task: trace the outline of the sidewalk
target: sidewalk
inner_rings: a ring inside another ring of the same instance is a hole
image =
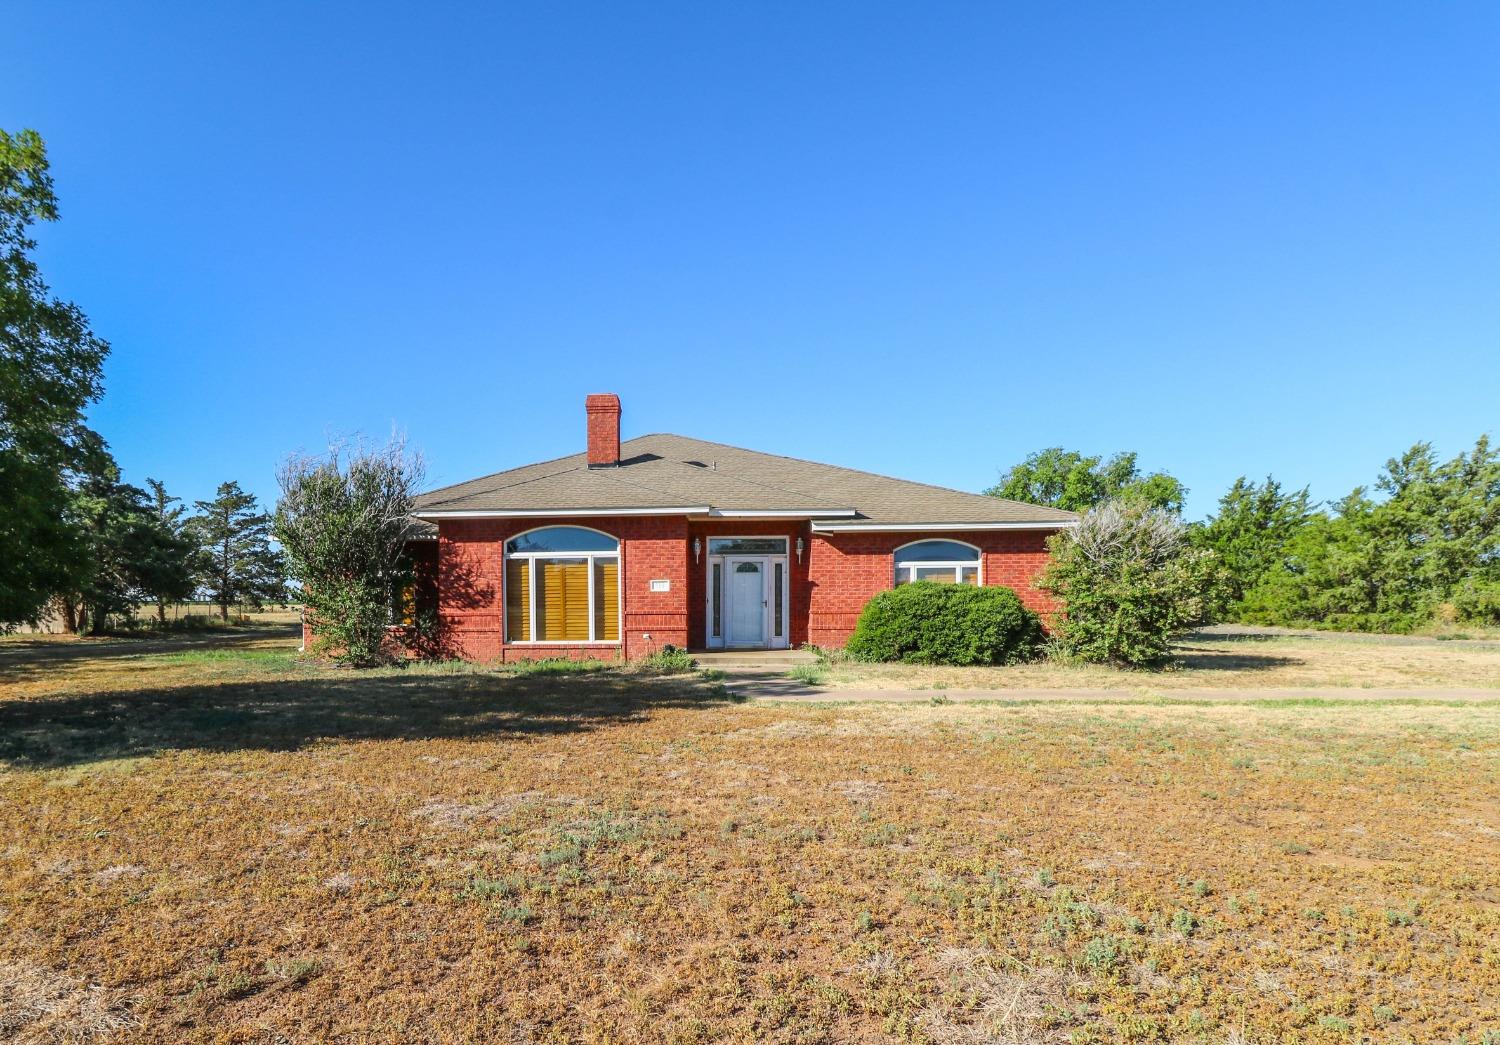
[[[1471,703],[1500,703],[1500,689],[1471,687],[1399,688],[1302,687],[1298,688],[1269,688],[1097,689],[1085,688],[1027,689],[841,689],[820,687],[782,676],[734,675],[724,680],[727,691],[741,699],[806,703],[915,702],[1086,702],[1196,702],[1245,703],[1295,701]]]

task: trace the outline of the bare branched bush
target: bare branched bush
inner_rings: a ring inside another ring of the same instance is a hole
[[[1079,553],[1100,566],[1116,563],[1123,565],[1128,555],[1137,564],[1158,566],[1171,562],[1186,544],[1186,528],[1176,515],[1165,510],[1113,501],[1087,512],[1069,536]]]
[[[1048,542],[1053,557],[1041,583],[1064,600],[1066,610],[1055,622],[1055,646],[1066,658],[1141,667],[1169,660],[1171,639],[1186,628],[1207,620],[1224,576],[1215,553],[1190,545],[1185,526],[1175,514],[1136,502],[1114,501],[1087,512],[1075,528],[1057,534]]]
[[[335,445],[325,455],[288,458],[278,473],[281,495],[276,511],[275,533],[285,552],[292,577],[300,583],[317,650],[357,667],[377,663],[390,657],[385,631],[390,623],[393,591],[411,572],[403,553],[414,526],[411,516],[414,495],[426,472],[420,456],[408,450],[402,438],[394,437],[383,448],[360,443]]]

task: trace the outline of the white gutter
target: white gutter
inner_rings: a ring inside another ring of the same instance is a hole
[[[813,533],[902,532],[949,532],[1011,530],[1050,530],[1075,528],[1078,524],[1077,520],[1061,520],[1053,522],[985,522],[963,523],[918,523],[896,524],[822,523],[814,519],[811,528]]]
[[[698,515],[711,513],[712,509],[708,506],[675,506],[667,507],[602,509],[602,508],[516,510],[449,510],[417,511],[412,513],[413,517],[425,520],[560,517],[588,517],[634,515]]]
[[[763,510],[751,509],[742,510],[726,509],[712,509],[709,513],[712,517],[735,518],[813,518],[836,517],[853,517],[858,514],[857,509],[849,508],[840,509],[767,509]]]
[[[998,530],[1051,530],[1074,528],[1078,520],[1046,522],[903,523],[899,524],[819,521],[830,518],[851,518],[859,513],[854,509],[807,509],[723,510],[705,506],[669,506],[640,508],[591,508],[512,510],[437,510],[412,512],[414,518],[433,521],[447,519],[566,518],[672,515],[705,516],[721,518],[810,518],[812,533],[874,532],[952,532]]]
[[[859,514],[854,508],[824,509],[717,509],[710,506],[674,506],[655,508],[601,508],[510,510],[434,510],[412,512],[414,518],[432,520],[449,518],[460,519],[550,517],[581,517],[639,515],[686,515],[728,518],[851,518]]]

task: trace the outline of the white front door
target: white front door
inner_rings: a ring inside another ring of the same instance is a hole
[[[727,579],[724,593],[725,645],[730,646],[767,646],[766,622],[768,603],[767,588],[768,560],[764,557],[730,557],[725,558],[724,568]]]

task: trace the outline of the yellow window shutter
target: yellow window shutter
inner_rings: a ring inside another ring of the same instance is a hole
[[[507,642],[530,641],[530,602],[529,563],[525,560],[509,560],[506,564],[505,584],[506,588]]]
[[[564,630],[567,641],[574,642],[589,641],[589,610],[588,593],[589,587],[588,562],[566,565],[564,581],[566,604]]]
[[[619,615],[618,560],[597,559],[595,563],[595,637],[598,642],[619,642]]]
[[[588,640],[589,618],[588,593],[588,561],[541,561],[540,566],[540,582],[537,601],[541,627],[539,638],[548,641],[583,642]]]

